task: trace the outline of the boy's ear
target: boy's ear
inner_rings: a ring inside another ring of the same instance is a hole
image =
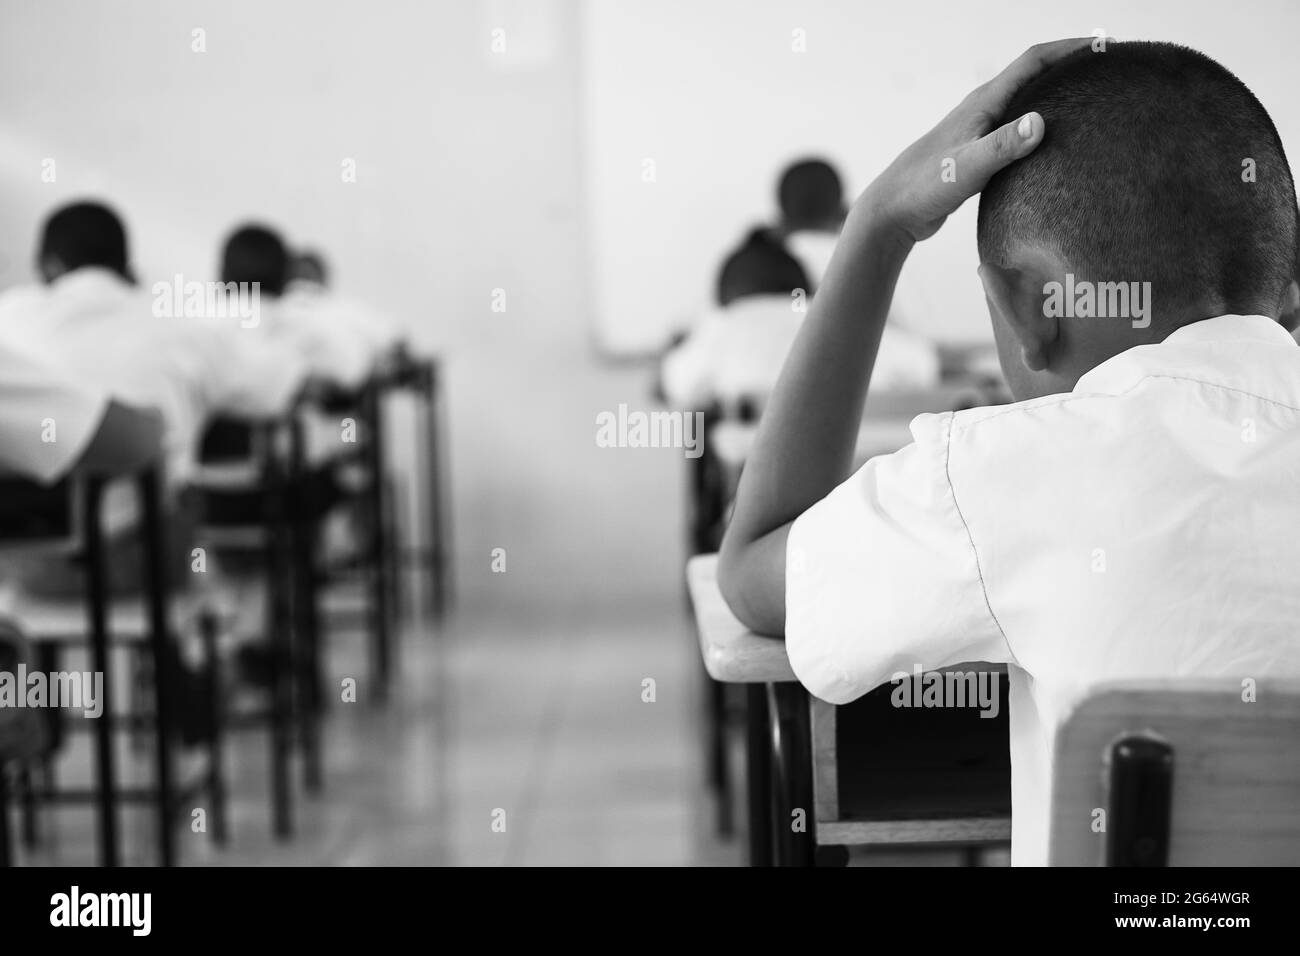
[[[1287,331],[1294,333],[1300,326],[1300,287],[1295,280],[1291,280],[1283,292],[1279,306],[1279,321]]]
[[[67,270],[60,257],[52,253],[44,253],[39,256],[38,263],[38,269],[44,281],[48,283],[64,274]]]
[[[989,303],[1020,347],[1025,366],[1032,371],[1045,371],[1049,366],[1051,350],[1059,335],[1058,318],[1045,315],[1042,280],[1039,276],[1024,270],[981,262],[979,273]]]

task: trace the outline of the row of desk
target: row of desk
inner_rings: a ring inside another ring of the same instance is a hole
[[[727,729],[733,709],[744,712],[748,856],[752,865],[808,865],[846,862],[846,846],[946,845],[974,850],[1010,840],[1009,768],[1005,706],[1000,720],[980,721],[978,715],[899,710],[888,705],[887,687],[843,708],[809,697],[792,671],[783,641],[751,633],[730,612],[716,584],[716,554],[733,494],[758,428],[755,421],[708,415],[705,450],[693,477],[691,548],[686,575],[704,667],[711,682],[708,698],[711,777],[720,805],[720,830],[729,831],[732,794],[727,767]],[[856,463],[900,449],[911,440],[909,424],[914,415],[993,403],[1002,396],[991,382],[962,373],[960,358],[942,387],[920,393],[871,396],[858,437]],[[728,705],[728,686],[744,694],[738,709]]]
[[[12,851],[8,799],[15,795],[23,812],[23,841],[35,844],[34,809],[40,804],[93,803],[96,808],[100,863],[112,867],[122,860],[117,810],[122,802],[145,802],[155,807],[158,862],[168,866],[176,861],[175,831],[179,809],[204,794],[211,809],[210,833],[218,845],[226,840],[226,783],[221,760],[223,732],[234,728],[224,711],[216,664],[223,627],[245,599],[227,592],[173,595],[176,574],[165,567],[160,472],[155,467],[135,477],[142,516],[141,535],[147,574],[138,599],[110,598],[99,517],[105,479],[73,477],[53,490],[8,481],[23,495],[40,497],[47,511],[51,497],[66,516],[25,543],[34,547],[71,547],[85,567],[86,590],[82,601],[20,600],[7,610],[34,647],[38,666],[53,671],[71,648],[87,647],[92,670],[103,674],[104,714],[93,721],[95,785],[90,789],[55,786],[51,755],[0,768],[0,864],[8,863]],[[249,444],[261,451],[256,460],[208,466],[196,477],[196,486],[212,493],[258,493],[265,505],[253,527],[210,529],[225,546],[249,549],[264,558],[267,656],[271,672],[267,712],[241,716],[270,722],[273,831],[283,838],[291,833],[289,758],[296,745],[301,750],[305,788],[315,790],[323,784],[319,722],[324,704],[320,598],[333,577],[331,569],[316,567],[313,530],[294,501],[303,470],[301,428],[296,413],[282,423],[258,423],[250,434],[268,436]],[[443,499],[440,386],[436,362],[406,360],[392,363],[370,381],[357,399],[367,435],[357,453],[368,474],[363,504],[370,517],[361,570],[367,582],[367,618],[372,650],[372,699],[384,700],[392,668],[392,617],[400,599],[401,570],[412,563],[427,568],[431,608],[440,617],[449,602],[448,529]],[[384,445],[384,398],[398,390],[414,393],[420,405],[414,445],[424,451],[418,485],[428,490],[421,507],[430,523],[424,546],[402,548],[395,533]],[[177,728],[171,629],[185,619],[197,622],[203,637],[211,712],[205,765],[192,780],[177,782],[173,765]],[[120,713],[113,704],[119,686],[113,647],[148,649],[152,714]],[[114,732],[153,729],[155,764],[150,785],[124,788],[117,779]],[[43,785],[33,786],[33,771],[38,771]],[[12,795],[10,779],[20,782]]]

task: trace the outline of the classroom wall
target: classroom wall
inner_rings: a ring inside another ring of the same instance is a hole
[[[567,408],[551,412],[545,368],[563,380],[565,365],[587,360],[590,334],[579,210],[577,6],[561,0],[310,2],[306,0],[215,0],[211,2],[0,0],[0,288],[31,279],[32,244],[40,219],[55,204],[87,193],[112,199],[128,217],[141,276],[211,278],[223,232],[250,215],[281,225],[292,241],[319,244],[335,263],[338,287],[387,310],[407,326],[416,342],[442,349],[447,359],[458,549],[483,558],[523,522],[545,523],[572,482],[570,462],[546,451],[544,422],[578,420]],[[410,457],[409,431],[392,444],[398,456]],[[506,312],[491,311],[494,289],[505,289]],[[55,182],[41,181],[46,158],[55,160]],[[343,181],[344,162],[356,162],[356,182]],[[195,29],[204,29],[205,53],[193,51]],[[533,481],[523,488],[517,479],[525,461]],[[493,51],[494,30],[504,30],[504,50]]]
[[[717,261],[749,224],[774,211],[773,181],[787,160],[807,153],[823,154],[838,163],[855,193],[962,98],[1033,42],[1102,31],[1121,39],[1161,39],[1186,43],[1220,60],[1251,86],[1272,114],[1295,163],[1300,159],[1300,100],[1293,85],[1300,9],[1294,0],[1257,0],[1231,7],[1217,0],[1105,0],[1048,4],[1037,0],[925,3],[848,3],[830,0],[588,0],[583,5],[584,111],[595,316],[600,342],[612,352],[631,353],[654,348],[706,303]],[[903,317],[934,336],[958,341],[990,336],[976,266],[973,201],[951,219],[938,236],[917,248],[903,276],[897,304]],[[654,161],[655,182],[643,181],[646,160]]]

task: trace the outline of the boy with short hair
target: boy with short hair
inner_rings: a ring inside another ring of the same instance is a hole
[[[860,197],[772,398],[742,480],[718,571],[723,592],[738,617],[756,631],[785,635],[792,667],[811,693],[838,704],[852,700],[901,673],[977,660],[1007,664],[1010,683],[1014,863],[1047,861],[1053,731],[1090,686],[1106,680],[1195,676],[1229,680],[1300,674],[1300,599],[1293,573],[1300,557],[1300,353],[1286,326],[1296,318],[1297,196],[1282,144],[1264,108],[1238,79],[1208,57],[1176,45],[1075,39],[1033,47],[904,152]],[[912,245],[933,235],[965,199],[980,192],[980,268],[1001,362],[1017,403],[916,418],[913,444],[849,474],[857,421],[895,283]]]

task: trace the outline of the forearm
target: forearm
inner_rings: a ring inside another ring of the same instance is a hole
[[[795,342],[764,415],[740,483],[734,513],[722,547],[720,578],[725,596],[738,616],[750,627],[768,633],[780,633],[784,623],[784,527],[849,476],[870,376],[899,274],[913,242],[885,223],[869,193],[853,208],[824,280]]]

